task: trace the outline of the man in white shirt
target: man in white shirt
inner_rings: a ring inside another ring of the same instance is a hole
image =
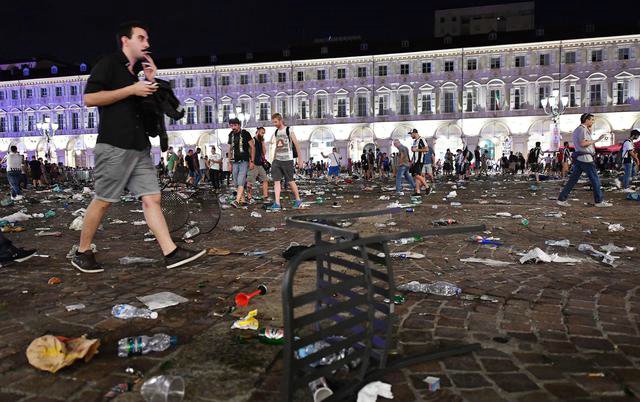
[[[639,164],[638,155],[634,147],[634,143],[640,136],[640,131],[636,129],[631,131],[628,139],[623,142],[621,151],[624,170],[623,183],[623,192],[628,193],[634,192],[634,190],[630,188],[630,183],[634,165],[638,166]],[[616,179],[616,183],[620,181]]]
[[[221,173],[222,157],[217,151],[215,146],[212,146],[211,149],[210,166],[210,170],[209,172],[211,181],[213,186],[216,190],[220,188],[221,177]]]
[[[5,156],[2,161],[3,165],[6,161],[7,167],[7,176],[11,189],[11,196],[12,200],[18,200],[22,199],[20,184],[22,173],[23,156],[18,153],[17,147],[14,144],[10,149],[10,153]]]
[[[325,154],[321,152],[322,158],[329,158],[328,173],[328,179],[330,182],[337,181],[340,171],[340,160],[342,159],[337,152],[337,149],[334,147],[329,155],[325,155]]]

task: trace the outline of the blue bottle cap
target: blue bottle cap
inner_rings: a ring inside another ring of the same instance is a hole
[[[177,337],[176,336],[172,336],[171,338],[170,336],[170,342],[171,346],[176,346],[178,341]]]

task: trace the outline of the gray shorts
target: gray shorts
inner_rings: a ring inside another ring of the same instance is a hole
[[[423,167],[422,172],[423,174],[427,174],[432,175],[433,173],[433,171],[432,164],[424,164]]]
[[[258,180],[262,183],[268,181],[268,177],[265,170],[263,166],[259,165],[255,165],[253,170],[249,170],[248,175],[248,179],[247,177],[248,184],[252,184],[256,182]]]
[[[155,167],[150,155],[150,148],[142,151],[119,148],[105,143],[97,143],[94,150],[95,160],[94,178],[95,198],[109,202],[119,202],[125,187],[137,198],[147,195],[160,194],[160,190]]]
[[[282,181],[283,177],[288,182],[294,181],[294,175],[295,171],[294,164],[293,160],[285,161],[276,160],[273,161],[271,169],[271,174],[274,181]]]
[[[247,178],[247,174],[249,165],[249,161],[241,161],[239,162],[232,162],[232,172],[234,185],[237,187],[242,187],[245,185]]]

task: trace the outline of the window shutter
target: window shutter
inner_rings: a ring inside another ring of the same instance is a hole
[[[603,57],[603,61],[609,60],[608,59],[608,57],[610,49],[607,47],[606,47],[602,49]]]
[[[585,94],[586,101],[585,103],[586,105],[591,106],[591,98],[590,94],[591,90],[591,87],[589,82],[586,83]]]
[[[430,93],[432,94],[429,94],[431,102],[430,101],[431,107],[431,113],[434,114],[435,114],[436,110],[436,98],[435,93]]]
[[[350,98],[348,95],[345,99],[345,103],[346,115],[347,117],[351,117],[352,113],[351,114],[350,103]]]
[[[611,95],[612,105],[617,105],[618,98],[617,95],[617,87],[618,83],[615,81],[611,83]]]
[[[636,50],[635,46],[630,46],[629,49],[629,56],[630,60],[636,59],[635,58]]]
[[[338,116],[338,96],[334,95],[332,100],[333,102],[333,115],[334,117]]]
[[[223,106],[224,105],[220,104],[218,106],[218,122],[221,123],[223,122]]]
[[[577,107],[581,107],[581,90],[582,86],[580,83],[576,83],[575,86],[575,93],[576,103]]]
[[[375,95],[374,100],[373,111],[374,109],[374,115],[378,115],[380,98],[380,95]]]
[[[419,94],[417,98],[417,114],[420,115],[422,114],[422,99],[427,95],[421,94]]]
[[[468,101],[467,102],[469,90],[467,90],[463,92],[463,112],[465,112],[467,111],[467,107]]]
[[[512,87],[510,89],[510,97],[509,95],[510,101],[510,110],[514,110],[515,108],[515,89],[516,88]]]

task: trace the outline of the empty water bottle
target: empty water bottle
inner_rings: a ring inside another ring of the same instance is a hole
[[[136,318],[146,318],[155,319],[158,317],[158,313],[144,308],[140,308],[127,304],[118,304],[112,307],[112,315],[117,318],[125,319]]]
[[[137,354],[146,354],[152,351],[157,352],[163,351],[177,344],[177,337],[172,337],[166,334],[160,333],[150,337],[145,335],[141,336],[125,338],[118,341],[118,357],[126,357]]]
[[[184,239],[189,239],[194,237],[200,234],[200,230],[199,227],[195,226],[192,227],[184,233],[183,238]]]
[[[269,227],[265,228],[261,228],[260,227],[259,232],[275,232],[276,230],[276,228],[274,227]]]
[[[265,251],[253,251],[249,252],[243,252],[242,256],[256,256],[258,257],[263,256],[268,253]]]
[[[457,224],[457,221],[453,219],[440,219],[432,222],[434,226],[446,226],[454,224]]]
[[[443,281],[439,281],[432,284],[428,285],[428,292],[435,295],[444,296],[452,296],[457,295],[461,293],[461,289],[455,285],[451,283]]]
[[[406,238],[402,238],[397,240],[393,240],[392,243],[395,244],[399,244],[404,245],[416,242],[419,242],[423,240],[422,236],[417,235],[415,236]]]
[[[143,264],[151,264],[156,262],[158,260],[144,257],[136,257],[126,256],[124,257],[119,258],[119,261],[121,265]]]

